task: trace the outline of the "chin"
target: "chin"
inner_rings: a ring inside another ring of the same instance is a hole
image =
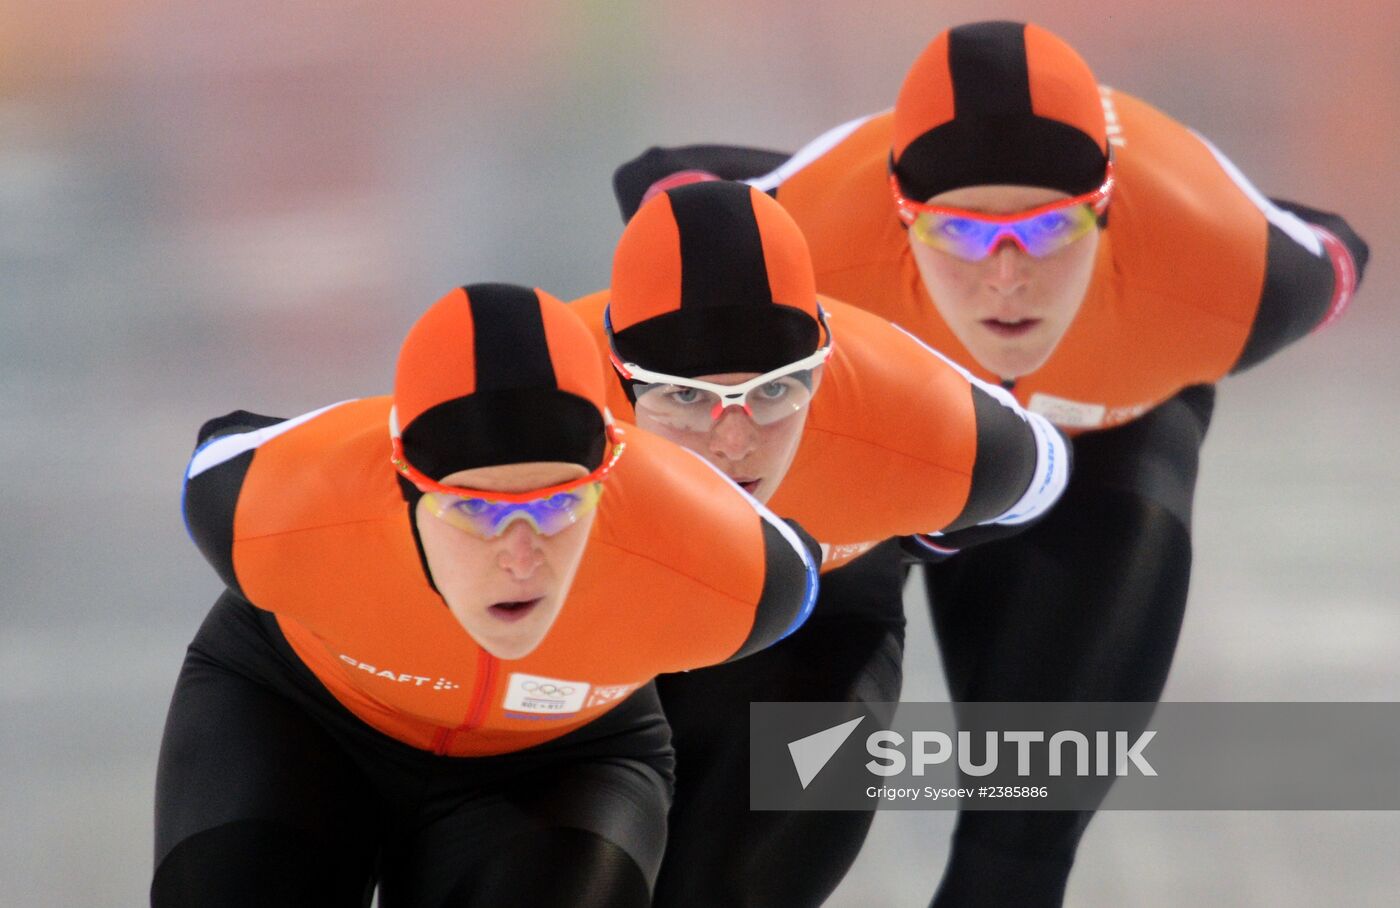
[[[544,639],[544,634],[528,633],[518,638],[489,640],[477,639],[477,643],[488,653],[495,658],[503,660],[514,660],[524,658],[537,649]]]
[[[995,366],[984,362],[985,367],[1003,379],[1018,379],[1032,373],[1042,366],[1048,357],[1043,355],[1033,357],[1009,357],[997,358]]]
[[[1052,346],[1047,349],[1039,347],[1032,349],[997,349],[969,350],[981,367],[1003,379],[1014,379],[1030,374],[1045,364],[1053,351]]]
[[[752,497],[760,503],[766,505],[769,500],[777,491],[777,484],[765,479],[750,493]]]

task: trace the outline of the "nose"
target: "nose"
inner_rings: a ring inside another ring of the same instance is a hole
[[[708,442],[710,451],[717,456],[736,462],[741,461],[754,451],[759,441],[758,429],[749,416],[743,412],[743,408],[735,406],[725,409],[710,431]]]
[[[1028,265],[1029,256],[1014,241],[1007,237],[1002,240],[996,249],[991,253],[984,275],[984,282],[996,293],[1003,296],[1010,296],[1019,292],[1027,285],[1029,272]]]
[[[531,527],[523,521],[516,521],[507,528],[498,540],[499,544],[497,559],[498,566],[517,580],[528,580],[544,561],[544,556],[538,545],[538,537]]]

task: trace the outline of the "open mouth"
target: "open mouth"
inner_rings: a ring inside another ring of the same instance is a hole
[[[535,607],[542,601],[543,597],[538,597],[533,599],[525,600],[500,602],[489,606],[487,610],[493,617],[506,622],[512,622],[519,621],[532,612]]]
[[[745,480],[733,479],[733,481],[743,489],[747,493],[751,495],[755,494],[758,486],[761,482],[761,479],[755,479]]]
[[[1040,323],[1039,319],[1028,318],[1015,320],[985,319],[979,322],[989,330],[1001,337],[1018,337],[1027,333]]]

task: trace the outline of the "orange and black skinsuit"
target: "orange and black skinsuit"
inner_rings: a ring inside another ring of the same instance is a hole
[[[811,620],[779,645],[731,664],[657,679],[677,753],[676,794],[656,904],[813,904],[829,895],[856,857],[874,812],[750,812],[741,796],[749,780],[748,704],[757,701],[891,702],[898,699],[902,677],[904,560],[896,537],[939,533],[931,543],[944,552],[1020,532],[1051,509],[1070,476],[1067,441],[1044,418],[1024,413],[1002,389],[976,380],[916,339],[876,316],[816,293],[806,241],[780,205],[740,182],[708,182],[672,189],[650,201],[625,229],[614,256],[612,287],[573,302],[606,356],[611,352],[644,368],[680,376],[769,370],[809,355],[818,343],[817,305],[823,309],[832,347],[809,405],[794,461],[768,504],[775,513],[795,520],[822,544],[822,586]],[[635,385],[620,376],[609,384],[609,408],[632,420]],[[927,544],[914,543],[922,557],[936,557]],[[605,308],[615,336],[612,345],[605,330]]]
[[[395,396],[347,401],[286,421],[239,411],[205,424],[185,478],[184,511],[190,534],[227,588],[191,647],[168,718],[158,777],[155,904],[364,904],[378,877],[381,905],[542,904],[579,889],[576,904],[645,904],[663,848],[672,752],[651,681],[654,676],[738,658],[768,645],[802,624],[815,599],[816,546],[737,490],[688,452],[632,427],[622,433],[627,448],[608,478],[582,561],[558,618],[537,648],[518,659],[499,659],[480,647],[455,619],[434,584],[412,514],[419,495],[390,465],[390,406],[404,412],[403,357]],[[475,344],[475,388],[436,412],[496,394],[517,402],[568,397],[561,355],[591,362],[589,415],[601,413],[602,367],[585,329],[559,301],[532,309],[535,292],[498,284],[468,287],[474,327],[449,336],[446,347]],[[506,412],[517,444],[549,410]],[[510,322],[522,311],[542,341],[535,351]],[[560,390],[500,388],[513,380],[553,382]],[[466,426],[478,440],[488,434],[481,419]],[[241,866],[219,859],[232,851],[247,857]],[[463,291],[439,304],[469,305]]]
[[[1013,23],[981,23],[954,29],[935,39],[911,71],[895,109],[834,128],[794,155],[730,146],[655,147],[618,170],[614,183],[625,218],[632,215],[647,190],[709,175],[746,182],[775,196],[801,225],[811,245],[819,290],[896,322],[984,379],[1000,380],[975,361],[938,315],[921,280],[889,192],[892,160],[905,196],[921,201],[949,188],[990,183],[1045,185],[1034,172],[1072,157],[1066,138],[1079,128],[1110,143],[1117,182],[1102,227],[1093,280],[1074,323],[1043,367],[1005,384],[1025,406],[1075,435],[1075,474],[1060,504],[1045,520],[1015,539],[988,544],[926,570],[932,613],[951,693],[957,701],[1156,701],[1163,688],[1182,622],[1191,562],[1190,522],[1199,451],[1211,416],[1215,381],[1262,360],[1343,313],[1369,257],[1366,245],[1340,217],[1289,202],[1266,199],[1207,141],[1138,99],[1104,86],[1099,104],[1095,84],[1071,98],[1060,59],[1074,53],[1047,32]],[[935,906],[1058,906],[1088,813],[964,812]],[[977,144],[1024,127],[1017,143]],[[1092,182],[1064,191],[1074,196],[1103,178],[1102,157]],[[1022,168],[1027,176],[990,175],[1001,165]]]

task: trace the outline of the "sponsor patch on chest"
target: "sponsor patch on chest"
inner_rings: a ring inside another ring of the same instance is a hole
[[[1075,401],[1035,391],[1031,396],[1028,406],[1029,411],[1043,416],[1055,425],[1070,428],[1093,428],[1102,426],[1107,409],[1105,405]]]
[[[624,699],[641,685],[635,684],[623,684],[619,685],[595,686],[585,704],[588,708],[618,703]]]
[[[1035,391],[1031,396],[1027,409],[1044,417],[1059,427],[1071,429],[1087,429],[1111,427],[1130,422],[1152,409],[1157,402],[1148,402],[1123,406],[1109,407],[1104,404],[1075,401]]]
[[[823,566],[829,569],[833,565],[851,560],[865,553],[877,545],[877,540],[857,543],[837,544],[819,543],[823,559]]]

